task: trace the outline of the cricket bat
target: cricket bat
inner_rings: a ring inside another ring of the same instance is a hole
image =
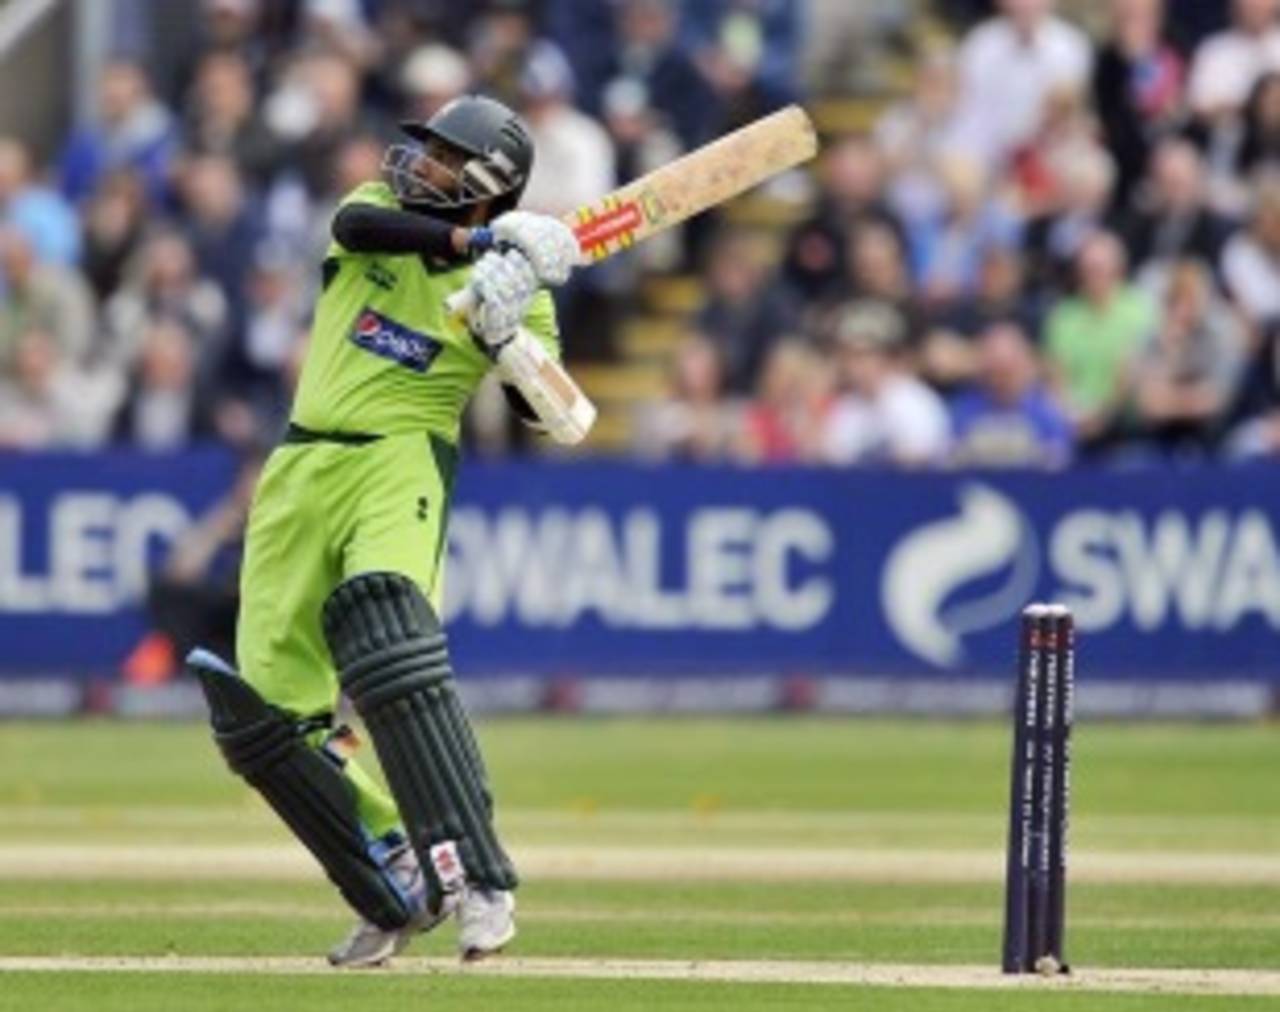
[[[563,217],[578,239],[583,264],[596,262],[743,193],[776,174],[811,159],[817,153],[817,135],[811,119],[801,107],[792,105],[730,133]],[[468,288],[449,298],[448,306],[458,316],[470,311],[472,296]]]

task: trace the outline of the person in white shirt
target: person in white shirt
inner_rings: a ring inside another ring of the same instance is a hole
[[[573,73],[561,51],[552,43],[541,41],[533,46],[521,76],[520,84],[525,114],[537,153],[522,206],[542,213],[560,215],[595,200],[617,186],[614,148],[606,129],[599,121],[577,109],[572,102],[574,83]]]
[[[1227,243],[1222,253],[1221,272],[1226,289],[1250,322],[1260,328],[1280,321],[1280,178],[1266,177],[1259,182],[1254,195],[1254,205],[1249,227],[1238,232]]]
[[[1277,22],[1280,0],[1233,0],[1233,26],[1202,41],[1195,54],[1188,89],[1189,105],[1200,118],[1211,121],[1234,116],[1242,110],[1256,81],[1267,71],[1280,69],[1280,26]]]
[[[828,414],[821,442],[823,460],[836,465],[885,465],[919,467],[941,463],[950,449],[951,436],[949,416],[941,397],[908,370],[903,360],[907,330],[901,315],[890,305],[872,301],[854,302],[844,310],[836,326],[837,358],[840,378],[846,390]]]
[[[1084,90],[1091,72],[1092,52],[1089,40],[1081,30],[1054,15],[1054,0],[1000,0],[1001,14],[978,25],[965,38],[960,49],[960,131],[966,146],[995,165],[1033,135],[1041,120],[1045,100],[1054,93]]]

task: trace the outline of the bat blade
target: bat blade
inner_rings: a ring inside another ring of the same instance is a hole
[[[818,149],[816,130],[806,112],[795,104],[763,118],[679,158],[591,204],[579,208],[564,218],[579,240],[585,263],[603,259],[657,232],[676,225],[712,207],[740,195],[774,175],[811,159]]]
[[[776,174],[811,159],[819,150],[816,129],[805,111],[794,104],[730,133],[563,217],[563,221],[575,231],[585,264],[600,260],[743,193]],[[474,299],[469,288],[454,293],[446,302],[451,313],[460,317],[471,311]]]

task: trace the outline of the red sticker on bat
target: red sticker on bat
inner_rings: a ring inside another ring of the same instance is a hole
[[[591,253],[617,240],[626,241],[637,228],[643,224],[644,218],[639,204],[635,201],[629,201],[584,220],[574,230],[583,252]]]

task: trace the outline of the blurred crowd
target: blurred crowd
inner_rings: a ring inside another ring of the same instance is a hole
[[[458,93],[484,90],[518,107],[530,121],[538,155],[525,206],[560,214],[782,104],[885,89],[884,64],[915,61],[908,95],[888,98],[868,132],[826,137],[803,221],[783,232],[707,221],[580,274],[559,299],[569,358],[608,357],[618,317],[632,309],[641,275],[698,273],[704,297],[670,363],[668,396],[636,406],[635,452],[657,458],[915,466],[1061,466],[1078,461],[1280,454],[1280,0],[918,0],[195,0],[180,4],[131,0],[140,28],[102,70],[95,116],[74,126],[57,151],[34,152],[15,137],[0,137],[0,448],[93,447],[116,442],[160,451],[214,438],[243,447],[268,446],[280,431],[303,352],[332,210],[344,192],[375,176],[398,119],[425,119]],[[480,447],[508,445],[505,416],[479,405],[468,434]],[[180,7],[188,24],[180,42],[153,27]]]
[[[1000,0],[989,5],[973,0],[955,31],[918,47],[911,95],[888,105],[867,134],[831,139],[820,167],[820,192],[811,215],[787,237],[779,258],[752,232],[721,232],[712,242],[705,274],[708,299],[670,367],[671,399],[642,410],[641,447],[658,456],[853,465],[1058,467],[1084,459],[1123,463],[1162,459],[1242,458],[1280,453],[1280,0],[1235,0],[1222,4],[1152,0]]]

